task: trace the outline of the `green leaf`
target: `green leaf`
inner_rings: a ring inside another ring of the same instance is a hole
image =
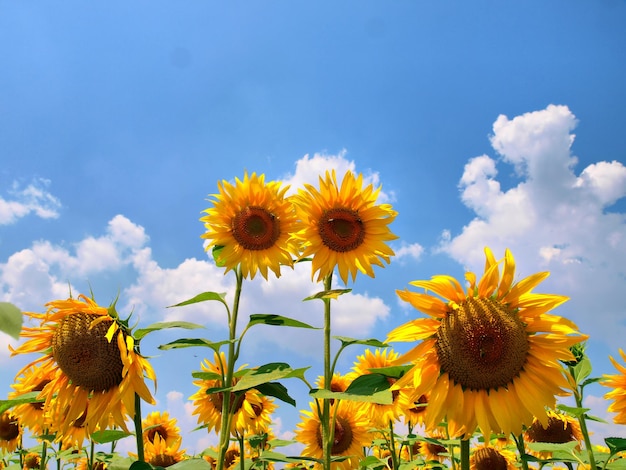
[[[290,378],[294,377],[299,378],[303,378],[304,371],[306,371],[309,367],[293,370],[287,363],[269,363],[254,369],[250,370],[250,372],[243,376],[239,382],[232,387],[232,391],[241,391],[256,388],[262,384],[286,378]]]
[[[166,468],[169,470],[210,470],[213,468],[211,464],[205,460],[201,458],[195,458],[193,459],[189,459],[183,460]]]
[[[158,349],[164,350],[177,349],[192,347],[209,347],[219,354],[219,349],[224,345],[229,343],[229,340],[225,340],[218,342],[212,342],[208,340],[201,338],[182,338],[163,345],[158,346]]]
[[[388,344],[384,343],[379,340],[374,338],[368,339],[356,339],[348,337],[339,336],[335,336],[332,338],[339,340],[342,344],[343,349],[348,346],[356,344],[380,348],[384,348],[388,347]]]
[[[370,455],[359,461],[360,468],[365,468],[373,470],[380,470],[388,468],[387,463],[383,461],[376,456]]]
[[[384,390],[369,395],[365,395],[342,392],[333,392],[329,390],[321,389],[312,389],[309,394],[312,398],[319,399],[342,400],[388,405],[393,403],[392,393],[388,390]]]
[[[220,260],[221,254],[224,248],[224,246],[214,246],[212,249],[212,256],[214,260],[217,267],[225,267],[226,263]]]
[[[378,392],[389,389],[391,385],[387,377],[381,374],[367,374],[358,377],[352,381],[346,390],[345,393],[360,395],[372,395]]]
[[[275,326],[286,326],[303,328],[316,329],[320,329],[297,320],[273,314],[254,314],[250,316],[248,328],[254,325],[259,324],[263,324]]]
[[[168,307],[166,308],[178,307],[197,303],[207,301],[216,301],[220,302],[225,305],[227,305],[224,299],[225,299],[226,293],[207,292],[199,294],[194,297],[190,299]]]
[[[581,384],[592,372],[592,367],[590,359],[585,355],[580,361],[580,362],[573,367],[573,375],[575,380],[577,384]]]
[[[212,372],[200,371],[195,371],[191,374],[193,378],[203,380],[222,380],[222,378],[221,374]]]
[[[267,383],[259,384],[256,388],[259,392],[266,396],[271,396],[276,398],[295,407],[297,402],[287,393],[287,388],[279,382],[269,382]]]
[[[369,372],[383,375],[390,378],[399,379],[414,366],[410,363],[409,365],[395,366],[386,367],[380,368],[373,368],[369,369]]]
[[[148,333],[165,329],[173,328],[196,329],[205,328],[204,326],[197,324],[188,322],[180,321],[172,321],[170,322],[160,322],[154,323],[145,328],[138,329],[133,333],[133,337],[137,340],[139,340],[146,336]]]
[[[604,439],[607,446],[610,450],[612,455],[626,450],[626,439],[617,437],[609,437]]]
[[[0,331],[6,333],[15,339],[19,339],[22,327],[23,319],[22,312],[13,304],[6,302],[0,302]]]
[[[103,444],[116,441],[132,435],[134,434],[119,430],[102,430],[100,431],[96,431],[91,434],[91,438],[95,443],[99,444]]]
[[[303,299],[303,301],[307,301],[317,299],[337,299],[341,295],[348,293],[352,291],[352,289],[330,289],[332,290],[322,291],[317,293]]]
[[[554,443],[532,442],[528,442],[526,443],[530,450],[537,452],[549,452],[553,453],[560,452],[564,452],[569,455],[573,455],[574,449],[579,445],[578,441],[571,441],[564,443]]]
[[[571,415],[577,418],[579,418],[583,416],[587,412],[591,410],[589,408],[573,407],[572,407],[562,404],[558,404],[556,408]]]
[[[584,381],[581,385],[583,387],[584,387],[590,384],[599,382],[599,381],[603,379],[600,377],[596,377],[592,378],[589,378],[585,380]]]
[[[39,391],[25,393],[16,398],[7,400],[0,400],[0,414],[9,409],[15,406],[23,404],[42,402],[46,400],[42,399],[38,399]]]
[[[152,470],[152,469],[151,465],[145,462],[137,461],[135,461],[130,465],[129,470]]]

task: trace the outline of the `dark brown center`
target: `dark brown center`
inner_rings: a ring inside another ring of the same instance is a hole
[[[353,440],[353,432],[349,420],[341,416],[337,416],[335,420],[335,424],[333,444],[331,450],[331,455],[341,455],[349,449]],[[321,423],[317,430],[317,442],[320,448],[323,448]]]
[[[488,447],[483,447],[475,450],[473,457],[475,470],[507,470],[507,462],[504,456],[497,451],[496,449]]]
[[[535,442],[552,443],[564,443],[576,440],[571,423],[565,420],[552,416],[548,416],[548,427],[544,429],[539,421],[534,421],[527,431],[528,440]]]
[[[318,223],[318,231],[323,244],[333,251],[340,252],[348,252],[356,249],[363,243],[365,236],[365,228],[363,222],[356,211],[345,208],[334,208],[324,212]]]
[[[17,418],[11,415],[7,411],[0,416],[0,440],[9,441],[13,440],[19,436],[19,426]]]
[[[280,236],[280,222],[273,214],[264,208],[252,206],[243,209],[233,218],[231,227],[233,236],[238,243],[245,249],[250,250],[263,250],[271,248],[276,242]]]

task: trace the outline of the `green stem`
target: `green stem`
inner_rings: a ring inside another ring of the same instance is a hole
[[[46,462],[47,446],[47,442],[44,438],[44,440],[42,440],[42,449],[40,463],[40,470],[45,470],[46,468]]]
[[[332,373],[331,358],[331,299],[323,298],[324,306],[324,389],[331,390]],[[332,448],[334,436],[334,426],[330,427],[330,399],[324,399],[322,415],[320,418],[322,425],[323,459],[323,466],[324,470],[330,470],[331,466]],[[324,291],[330,291],[332,284],[332,272],[324,278]]]
[[[236,276],[236,286],[232,312],[229,316],[229,338],[227,359],[226,374],[223,384],[223,388],[230,388],[233,384],[234,369],[238,354],[238,349],[235,344],[238,312],[243,282],[243,277],[240,266],[235,270]],[[222,392],[222,405],[218,465],[218,470],[223,470],[225,457],[230,441],[230,425],[232,417],[231,410],[231,391]]]
[[[244,438],[243,434],[241,434],[237,433],[237,437],[239,445],[240,459],[240,470],[245,470],[245,464],[244,443]]]
[[[91,470],[94,468],[94,459],[95,447],[95,443],[94,441],[90,439],[90,451],[88,459],[88,469]]]
[[[470,470],[470,443],[469,439],[460,439],[460,464],[461,470]]]
[[[585,417],[585,413],[581,413],[578,417],[580,428],[583,436],[589,459],[590,468],[594,470],[597,468],[588,430]],[[578,384],[573,390],[577,408],[580,409],[583,407],[583,390],[582,385]],[[570,365],[568,366],[569,372],[572,377],[576,377],[574,367]]]
[[[526,458],[524,457],[526,453],[525,448],[525,446],[523,434],[520,434],[515,440],[518,451],[522,465],[522,469],[524,470],[528,470],[528,464]]]
[[[138,462],[145,462],[144,450],[143,435],[142,425],[141,406],[141,399],[139,395],[135,392],[135,405],[134,422],[137,448]]]
[[[391,468],[395,469],[399,468],[398,454],[397,456],[396,454],[395,441],[395,437],[393,425],[393,421],[389,420],[389,438],[390,436],[389,445],[391,455],[393,467]]]

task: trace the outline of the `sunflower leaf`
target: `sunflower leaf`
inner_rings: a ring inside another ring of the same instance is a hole
[[[6,302],[0,302],[0,331],[8,334],[15,339],[19,339],[22,327],[23,319],[22,312],[13,304]]]
[[[247,328],[257,324],[262,324],[276,326],[286,326],[303,328],[316,329],[320,329],[307,324],[294,319],[289,318],[274,314],[254,314],[250,316],[250,320]]]
[[[145,462],[139,461],[135,461],[130,465],[129,470],[152,470],[152,466],[149,464]]]
[[[192,347],[209,347],[219,354],[219,349],[224,345],[229,343],[229,340],[225,340],[218,342],[212,342],[202,338],[183,338],[158,346],[158,349],[165,350],[185,348]]]
[[[586,412],[590,411],[590,408],[574,407],[569,406],[562,404],[558,404],[556,408],[567,413],[577,418],[579,418],[583,416]]]
[[[322,291],[312,295],[303,299],[303,301],[318,299],[337,299],[341,295],[352,292],[352,289],[332,289],[330,290]]]
[[[607,446],[610,450],[612,455],[626,450],[626,439],[617,437],[608,437],[604,439]]]
[[[271,396],[276,398],[295,407],[297,402],[287,393],[287,388],[279,382],[266,382],[268,383],[259,384],[256,388],[259,392],[266,396]]]
[[[414,366],[410,363],[409,365],[397,366],[392,366],[380,368],[373,368],[369,369],[370,372],[380,374],[391,378],[398,379],[404,375],[408,371]]]
[[[224,248],[224,246],[214,246],[212,249],[212,256],[214,260],[217,267],[226,267],[226,262],[222,261],[220,257],[222,252]]]
[[[312,398],[319,399],[346,400],[351,401],[371,403],[387,405],[393,403],[392,393],[388,390],[383,390],[369,395],[348,393],[344,392],[333,392],[329,390],[321,389],[313,389],[308,393]]]
[[[388,344],[384,343],[377,339],[373,338],[361,340],[348,337],[339,336],[335,336],[332,338],[339,340],[342,344],[342,348],[355,344],[369,346],[373,347],[382,348],[388,347]]]
[[[197,324],[189,322],[179,321],[173,321],[169,322],[160,322],[154,323],[144,328],[138,329],[133,333],[134,340],[140,340],[144,337],[149,333],[165,329],[173,328],[196,329],[205,328],[204,326]]]
[[[245,375],[232,387],[232,391],[241,391],[253,388],[258,388],[259,385],[287,378],[297,378],[304,379],[304,373],[309,367],[297,369],[292,369],[287,363],[269,363],[252,370]]]
[[[227,306],[225,300],[226,293],[205,292],[200,294],[199,294],[192,298],[182,302],[167,307],[167,308],[178,307],[197,303],[207,301],[217,301]]]
[[[38,399],[39,391],[25,393],[16,398],[7,400],[0,400],[0,414],[9,409],[15,406],[23,404],[42,402],[45,400],[43,399]]]
[[[97,444],[103,444],[116,441],[132,435],[134,434],[119,430],[100,430],[95,432],[90,435],[91,439]]]

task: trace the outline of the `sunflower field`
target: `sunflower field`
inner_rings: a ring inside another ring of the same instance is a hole
[[[596,383],[603,385],[615,422],[626,425],[626,354],[620,351],[621,361],[611,358],[618,373],[594,378],[585,351],[586,336],[570,321],[552,311],[568,300],[566,296],[533,292],[550,273],[541,272],[516,280],[516,259],[508,249],[499,259],[486,247],[484,273],[467,272],[463,281],[441,274],[396,291],[398,298],[415,309],[415,318],[377,340],[331,336],[332,302],[352,290],[332,288],[334,274],[345,284],[355,282],[359,273],[375,278],[375,269],[390,263],[394,253],[387,243],[397,238],[389,228],[397,214],[390,205],[376,202],[381,188],[363,184],[363,176],[349,171],[339,179],[333,170],[319,176],[319,186],[306,185],[287,197],[288,188],[253,172],[231,182],[222,180],[203,215],[205,247],[225,275],[236,277],[234,293],[204,292],[170,307],[181,307],[204,302],[219,302],[227,315],[229,336],[218,342],[203,338],[181,338],[159,346],[162,351],[195,347],[207,352],[199,370],[190,373],[197,390],[190,398],[200,431],[218,436],[220,443],[197,454],[187,453],[177,421],[166,412],[141,413],[142,403],[153,404],[158,374],[141,350],[142,339],[153,332],[174,328],[192,331],[203,326],[186,322],[162,322],[140,327],[135,319],[119,315],[114,304],[101,307],[92,296],[81,293],[48,302],[40,312],[23,312],[9,303],[0,303],[0,329],[21,341],[10,353],[33,359],[13,378],[12,391],[0,404],[0,468],[29,469],[146,470],[168,468],[184,470],[219,469],[386,469],[525,470],[533,468],[626,469],[626,438],[605,438],[604,445],[592,444],[587,422],[596,419],[582,406],[586,386]],[[266,280],[297,263],[310,263],[312,280],[320,286],[317,293],[302,300],[318,303],[323,314],[323,375],[311,378],[307,368],[295,369],[283,362],[240,366],[240,350],[245,337],[257,324],[288,328],[313,328],[298,320],[277,314],[251,314],[243,324],[238,303],[246,282],[259,274]],[[297,406],[283,381],[300,380],[309,390],[310,402],[302,409],[293,442],[275,438],[271,428],[279,400]],[[366,348],[346,374],[337,370],[338,357],[354,344]],[[137,442],[135,451],[124,455],[115,448],[119,440],[131,437]],[[409,343],[405,353],[394,352],[393,343]],[[574,407],[557,402],[565,396],[572,398]],[[301,450],[298,456],[284,450],[295,445]],[[37,444],[25,447],[25,436]]]

